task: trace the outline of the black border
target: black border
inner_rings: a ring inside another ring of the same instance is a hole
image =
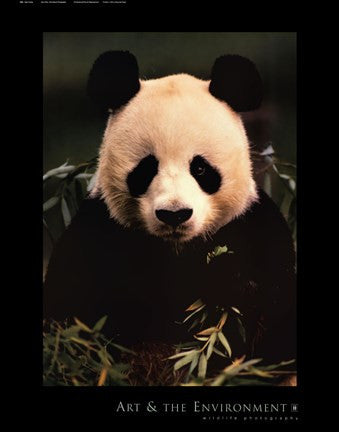
[[[77,412],[85,413],[86,417],[96,419],[101,412],[109,420],[115,420],[114,407],[117,401],[172,401],[189,403],[194,399],[224,401],[252,401],[257,403],[267,401],[286,401],[299,404],[299,424],[303,423],[305,386],[304,321],[304,313],[306,297],[304,289],[305,257],[304,230],[301,216],[304,197],[304,147],[302,131],[304,105],[301,96],[303,89],[303,65],[304,35],[297,31],[298,61],[298,126],[297,130],[298,192],[298,368],[298,386],[294,387],[188,388],[176,387],[76,388],[55,388],[42,387],[42,337],[41,333],[42,313],[41,277],[42,273],[42,231],[41,226],[42,178],[42,36],[44,31],[60,27],[58,21],[70,29],[76,27],[72,22],[79,22],[80,9],[67,12],[50,7],[49,15],[25,8],[15,8],[15,28],[18,33],[14,55],[14,86],[13,97],[15,106],[16,119],[20,116],[20,127],[16,126],[15,134],[19,133],[18,140],[20,147],[13,143],[20,153],[17,172],[24,173],[29,177],[29,184],[24,185],[20,198],[20,207],[14,217],[16,227],[22,227],[22,211],[24,211],[24,225],[22,230],[25,236],[20,241],[20,265],[14,269],[15,277],[19,276],[20,298],[21,311],[15,313],[20,334],[24,331],[24,335],[20,337],[20,348],[25,350],[28,364],[21,373],[20,383],[28,390],[28,400],[19,399],[26,405],[31,400],[38,398],[39,408],[46,415],[50,415],[56,422],[65,416]],[[95,23],[99,27],[107,29],[108,16],[98,14],[92,10],[88,14],[80,15],[84,26],[90,27],[89,20]],[[131,11],[131,2],[122,15],[118,31],[126,23],[124,31],[130,27],[131,13],[138,13],[138,8]],[[143,412],[143,416],[169,424],[179,419],[174,415],[161,417]],[[180,422],[187,418],[192,424],[201,422],[201,417],[189,414],[180,416]],[[207,422],[207,424],[230,424],[230,422]],[[18,298],[15,294],[14,304],[18,304]],[[103,23],[98,25],[98,15]],[[131,418],[141,419],[133,414]]]

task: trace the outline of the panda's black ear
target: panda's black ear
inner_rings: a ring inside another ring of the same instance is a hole
[[[110,109],[114,110],[124,105],[139,91],[140,87],[138,64],[135,57],[127,51],[109,51],[100,55],[94,63],[90,72],[87,87],[87,91],[94,104],[99,108],[106,111]]]
[[[217,98],[224,101],[231,106],[234,111],[239,112],[251,111],[259,107],[262,101],[263,87],[261,78],[253,62],[246,58],[236,55],[225,55],[216,59],[211,74],[211,81],[209,86],[209,90],[212,95]]]

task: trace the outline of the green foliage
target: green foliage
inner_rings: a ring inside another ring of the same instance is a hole
[[[118,362],[114,359],[113,355],[117,356],[122,352],[126,352],[134,356],[133,352],[108,340],[101,332],[107,317],[105,316],[98,321],[92,329],[88,326],[75,318],[75,324],[70,326],[53,321],[45,324],[46,329],[43,334],[43,386],[124,386],[129,384],[127,380],[129,367],[128,363]]]
[[[44,187],[52,178],[57,181],[54,191],[54,195],[45,201],[43,205],[43,210],[44,216],[43,223],[48,235],[54,245],[54,239],[46,219],[46,213],[51,209],[58,205],[63,219],[64,228],[67,228],[78,209],[87,192],[91,190],[95,179],[94,173],[90,171],[97,165],[97,158],[92,159],[76,166],[72,165],[68,165],[68,161],[59,167],[58,167],[47,172],[43,177]]]
[[[263,188],[268,195],[279,205],[281,212],[287,221],[289,225],[294,241],[296,242],[296,231],[297,227],[296,214],[296,202],[297,198],[296,181],[296,165],[290,163],[282,160],[276,156],[275,152],[272,146],[270,144],[265,150],[259,153],[254,151],[252,153],[252,160],[262,166],[254,172],[257,175],[264,172],[264,177]],[[272,185],[276,179],[280,183],[279,198],[273,190]]]
[[[229,342],[222,330],[230,314],[235,315],[241,315],[237,308],[231,308],[230,311],[225,311],[223,307],[220,311],[221,315],[218,323],[214,326],[205,328],[194,335],[195,341],[191,344],[184,346],[178,346],[179,352],[168,358],[171,359],[178,359],[174,365],[174,370],[177,370],[186,365],[190,364],[186,378],[186,382],[190,377],[194,377],[193,371],[198,367],[198,372],[196,378],[204,380],[206,377],[208,361],[213,353],[225,358],[231,358],[232,352]],[[205,305],[200,298],[185,310],[191,313],[182,321],[184,323],[195,317],[194,325],[189,328],[190,330],[198,325],[202,326],[208,316]],[[227,247],[222,247],[218,246],[215,250],[220,251],[227,252]],[[201,318],[197,320],[196,316],[201,312]],[[219,344],[220,349],[216,348]]]
[[[252,359],[244,361],[245,356],[238,359],[231,359],[231,348],[222,330],[229,318],[229,312],[223,311],[218,324],[214,327],[206,328],[195,335],[195,341],[177,346],[176,353],[166,358],[166,353],[173,349],[165,345],[142,348],[136,353],[109,340],[101,332],[107,317],[103,317],[91,328],[76,318],[74,324],[70,325],[55,322],[45,323],[46,328],[43,334],[43,386],[107,386],[152,385],[213,386],[268,385],[276,384],[277,380],[286,374],[290,375],[292,371],[285,371],[280,369],[294,362],[293,360],[267,366],[257,366],[261,359]],[[224,358],[226,367],[219,372],[208,374],[208,362],[213,354]],[[173,366],[170,360],[176,360]]]
[[[240,318],[242,315],[237,307],[232,306],[226,310],[223,308],[218,308],[220,315],[220,319],[216,325],[205,328],[194,335],[194,342],[177,345],[177,352],[168,358],[171,360],[176,360],[173,366],[174,372],[182,368],[186,368],[186,373],[183,381],[180,385],[189,386],[214,386],[267,385],[276,384],[277,380],[282,378],[286,373],[290,375],[291,371],[278,370],[279,368],[294,363],[294,360],[278,363],[280,364],[265,366],[258,366],[262,359],[252,359],[245,361],[245,356],[238,359],[232,358],[232,350],[229,342],[225,334],[226,323],[232,320],[237,320],[240,335],[245,343],[246,337],[244,327]],[[199,299],[186,309],[186,312],[192,312],[184,319],[183,323],[188,322],[195,314],[195,321],[199,321],[196,317],[200,312],[208,316],[206,309],[206,305]],[[208,374],[208,363],[212,355],[216,355],[222,357],[225,362],[225,366],[221,372]]]
[[[225,253],[233,253],[233,251],[229,251],[226,245],[222,246],[216,246],[213,251],[209,252],[206,257],[207,263],[208,264],[210,263],[212,259]]]

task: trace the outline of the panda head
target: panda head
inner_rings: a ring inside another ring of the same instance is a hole
[[[178,242],[186,242],[197,236],[206,237],[246,211],[257,198],[256,186],[253,180],[248,141],[239,112],[253,110],[260,105],[262,94],[262,83],[254,64],[243,57],[232,55],[221,56],[215,61],[209,82],[184,74],[173,75],[151,80],[140,80],[136,58],[128,52],[110,51],[101,55],[93,65],[88,82],[88,92],[93,102],[102,109],[110,112],[100,152],[96,186],[92,194],[100,195],[105,201],[111,216],[124,226],[133,227],[140,226],[153,235]]]

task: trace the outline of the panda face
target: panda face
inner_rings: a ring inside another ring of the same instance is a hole
[[[104,198],[112,217],[125,226],[141,226],[151,234],[173,241],[184,242],[198,236],[206,237],[245,211],[256,198],[256,190],[252,175],[247,138],[240,117],[225,103],[212,96],[209,90],[209,81],[203,81],[189,75],[182,74],[140,82],[140,90],[125,106],[109,118],[100,153],[96,190]]]

